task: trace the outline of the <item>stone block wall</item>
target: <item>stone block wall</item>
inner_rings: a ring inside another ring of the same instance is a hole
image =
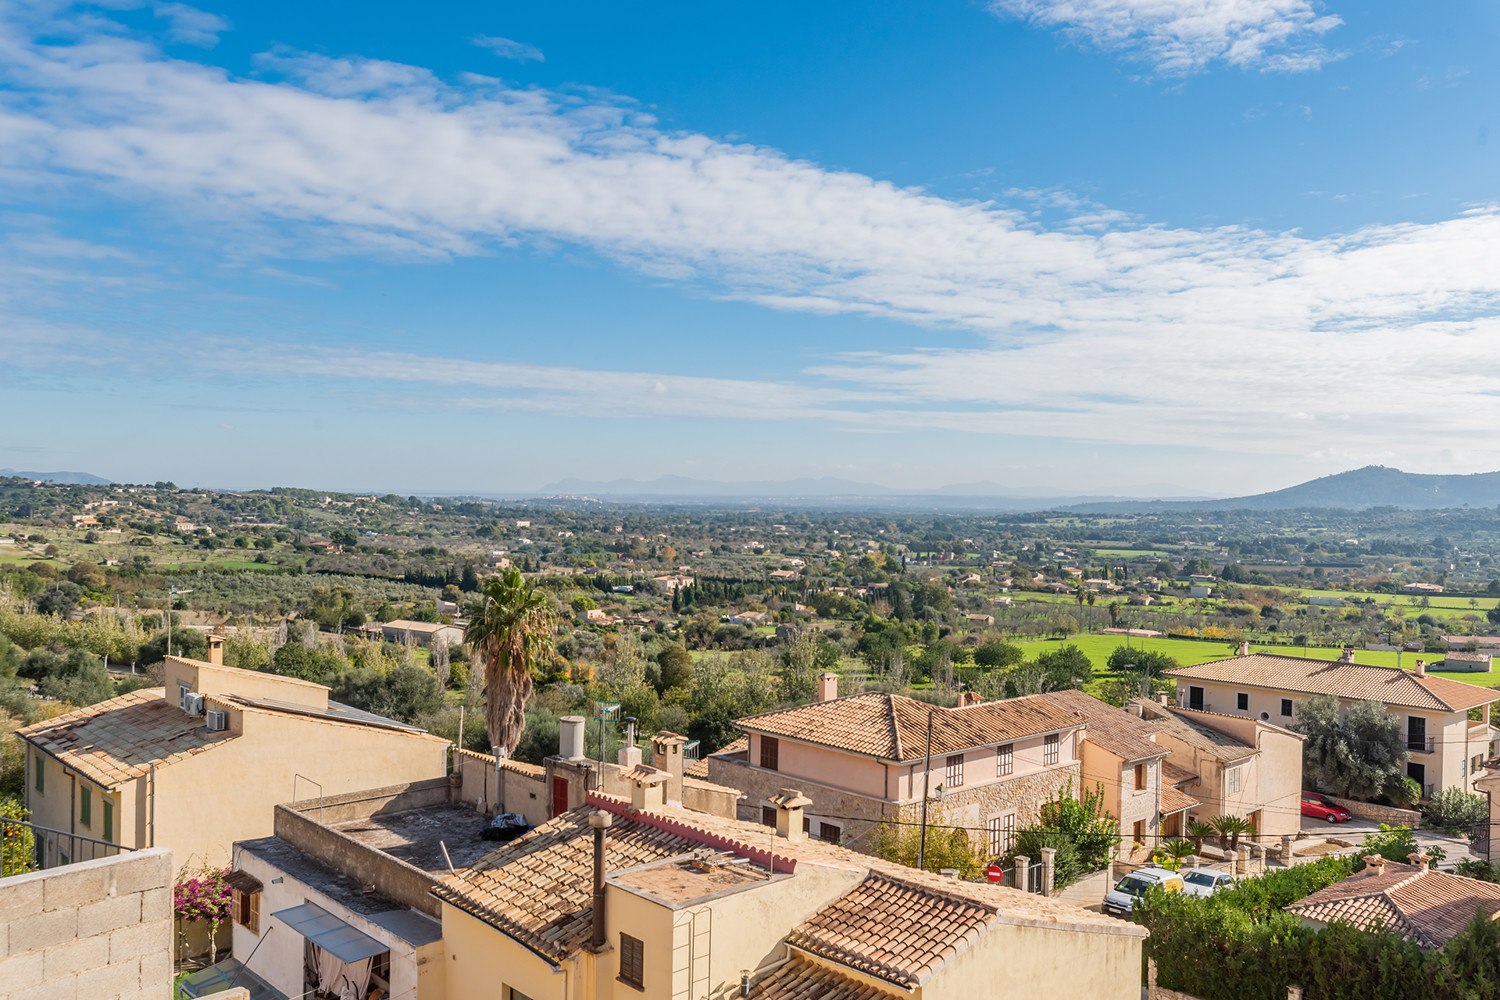
[[[173,863],[171,850],[156,848],[0,879],[0,1000],[170,1000],[173,971]]]
[[[1352,815],[1396,826],[1405,826],[1414,830],[1420,827],[1423,814],[1419,812],[1327,795],[1330,801],[1348,810]]]

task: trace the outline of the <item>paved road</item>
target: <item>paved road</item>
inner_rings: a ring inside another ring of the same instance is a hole
[[[1356,817],[1344,823],[1330,823],[1326,821],[1304,816],[1302,820],[1302,830],[1310,836],[1331,837],[1359,844],[1367,834],[1378,832],[1379,824],[1375,821]],[[1416,841],[1422,848],[1439,847],[1447,853],[1440,867],[1451,868],[1458,862],[1468,858],[1468,841],[1464,838],[1451,837],[1437,831],[1419,828],[1416,832]]]

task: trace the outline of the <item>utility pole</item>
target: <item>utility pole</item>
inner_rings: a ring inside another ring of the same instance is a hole
[[[919,840],[918,870],[923,869],[925,860],[925,845],[927,832],[928,802],[932,757],[932,741],[933,727],[936,708],[930,708],[927,731],[926,764],[924,771],[924,792],[922,804]]]

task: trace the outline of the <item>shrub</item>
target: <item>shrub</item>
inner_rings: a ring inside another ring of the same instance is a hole
[[[1489,809],[1488,797],[1466,792],[1456,786],[1439,790],[1432,795],[1424,812],[1424,821],[1427,826],[1444,830],[1455,835],[1466,835],[1473,826],[1487,818]]]

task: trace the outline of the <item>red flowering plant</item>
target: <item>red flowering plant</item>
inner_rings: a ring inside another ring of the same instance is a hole
[[[204,868],[195,872],[183,872],[174,888],[174,913],[180,922],[179,926],[185,935],[185,924],[189,922],[202,922],[208,925],[211,961],[216,957],[215,937],[220,925],[231,919],[232,909],[232,889],[225,880],[229,869]]]

